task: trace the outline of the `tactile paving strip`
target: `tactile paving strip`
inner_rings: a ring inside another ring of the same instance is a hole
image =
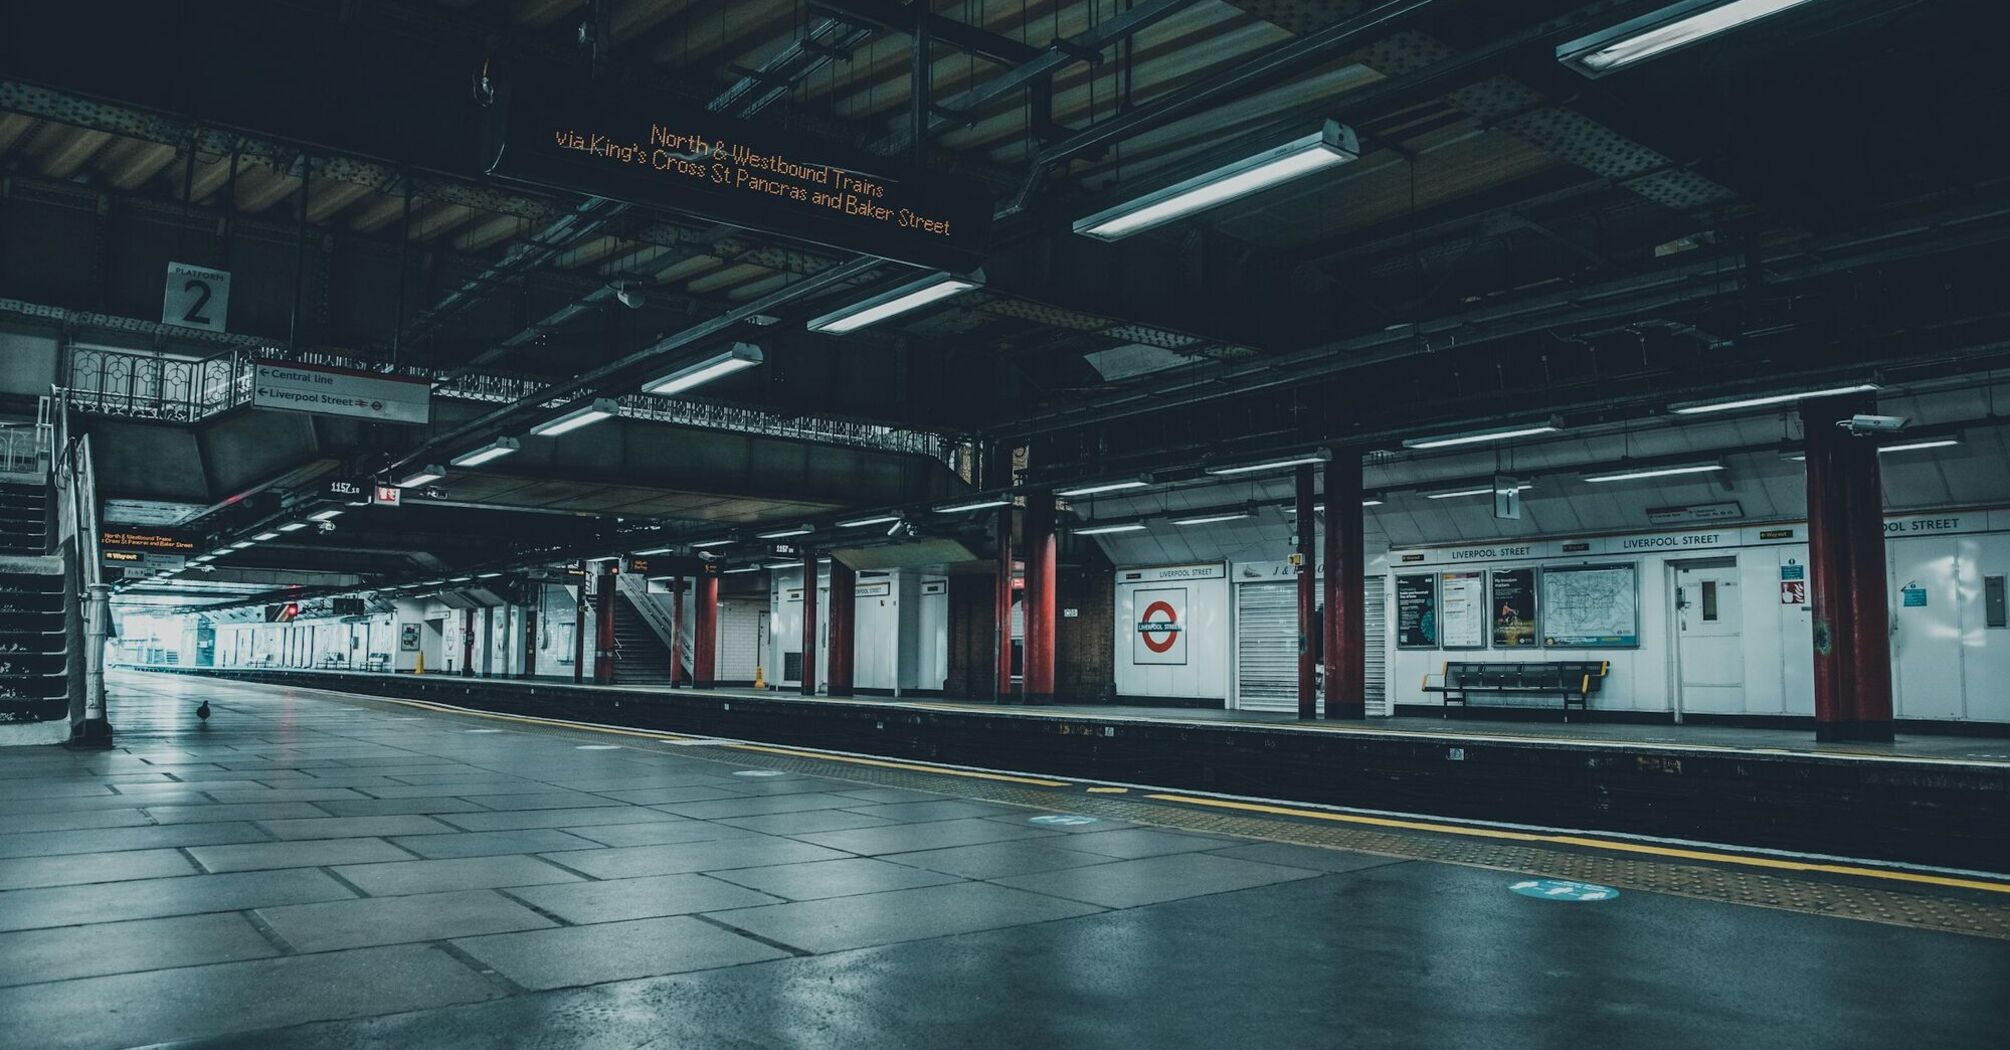
[[[1849,878],[1801,877],[1718,866],[1426,833],[1402,833],[1280,817],[1225,813],[1110,794],[1086,794],[983,780],[744,749],[727,744],[718,748],[715,756],[743,765],[941,793],[1032,808],[1077,813],[1175,829],[1262,839],[1598,883],[1622,888],[1836,917],[1859,919],[2010,940],[2010,902],[1981,899],[1987,894],[1958,890],[1900,891]]]

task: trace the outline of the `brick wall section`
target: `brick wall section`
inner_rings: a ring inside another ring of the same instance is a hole
[[[995,673],[994,655],[995,611],[993,603],[994,581],[989,574],[970,573],[949,576],[947,591],[948,660],[944,691],[946,697],[989,701],[992,697],[991,679]]]
[[[1112,701],[1115,694],[1113,671],[1114,569],[1090,541],[1078,541],[1068,564],[1057,572],[1057,612],[1055,686],[1057,703]],[[1077,609],[1077,617],[1065,617],[1066,609]]]

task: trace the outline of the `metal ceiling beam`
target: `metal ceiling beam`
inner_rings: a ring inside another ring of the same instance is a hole
[[[1007,65],[1016,66],[1032,62],[1043,54],[1042,49],[970,24],[932,13],[923,16],[930,38],[955,47],[967,53]],[[905,34],[913,31],[916,15],[912,9],[917,0],[809,0],[809,6],[835,14],[849,21]]]

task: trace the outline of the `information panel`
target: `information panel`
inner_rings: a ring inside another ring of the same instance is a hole
[[[253,407],[334,415],[396,423],[424,424],[430,421],[430,384],[424,381],[331,367],[261,362],[254,367]],[[367,504],[369,490],[358,483],[356,494],[366,497],[360,501]]]
[[[893,260],[963,273],[981,265],[989,237],[993,203],[983,185],[962,177],[925,171],[810,135],[714,113],[693,102],[617,91],[566,86],[530,74],[507,81],[488,114],[483,161],[490,175],[521,182],[681,212]]]
[[[1506,649],[1536,647],[1538,640],[1536,573],[1532,568],[1491,570],[1492,647]]]
[[[1551,647],[1574,648],[1613,648],[1638,647],[1637,567],[1631,563],[1547,568],[1541,576],[1541,592],[1544,645]]]
[[[1485,647],[1487,638],[1487,600],[1485,575],[1478,571],[1440,573],[1440,642],[1445,649],[1477,649]]]
[[[1438,645],[1437,599],[1436,578],[1433,574],[1397,575],[1396,582],[1397,646],[1406,649],[1435,649]]]

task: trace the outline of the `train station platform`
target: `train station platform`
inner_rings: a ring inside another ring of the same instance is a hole
[[[56,1050],[117,1047],[928,1046],[1850,1046],[1997,1047],[2010,1014],[2010,882],[1902,868],[1699,851],[1612,840],[1362,818],[1282,803],[1220,808],[1218,800],[1080,781],[439,707],[286,685],[117,672],[111,679],[119,749],[91,754],[21,746],[0,754],[0,1007],[8,1044]]]
[[[2010,745],[1980,737],[1906,737],[1891,745],[1818,745],[1805,733],[1713,727],[1555,726],[1400,719],[1348,724],[1191,709],[1003,706],[924,700],[806,698],[790,692],[580,686],[548,681],[307,671],[183,671],[333,689],[459,708],[991,767],[1155,787],[1505,824],[1553,827],[2010,873],[2010,844],[1999,831],[2010,822]]]

